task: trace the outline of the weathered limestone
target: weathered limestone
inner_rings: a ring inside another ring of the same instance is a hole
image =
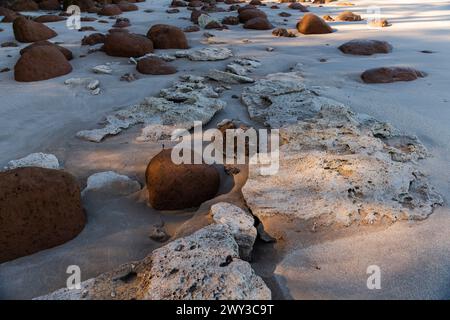
[[[137,124],[144,124],[145,128],[138,140],[143,141],[151,140],[153,141],[169,137],[172,131],[176,129],[190,129],[194,126],[194,121],[200,121],[205,124],[220,110],[227,104],[224,101],[220,100],[218,94],[209,86],[204,83],[204,78],[200,77],[184,76],[170,88],[161,90],[160,97],[147,97],[139,104],[120,110],[114,114],[107,116],[105,124],[102,128],[90,130],[81,131],[77,133],[78,137],[89,141],[100,142],[105,136],[119,134],[122,130]]]
[[[142,261],[124,265],[111,272],[103,274],[96,278],[88,280],[82,283],[82,289],[70,291],[65,288],[37,299],[43,300],[64,299],[83,299],[87,300],[104,299],[151,299],[200,300],[204,299],[215,300],[271,299],[271,292],[260,277],[255,274],[249,263],[240,259],[238,246],[229,227],[224,224],[215,224],[204,228],[189,236],[175,240],[156,250]]]
[[[105,193],[116,196],[123,196],[131,194],[136,192],[141,189],[139,182],[131,179],[127,176],[118,174],[118,173],[111,171],[103,172],[96,173],[88,177],[87,182],[86,188],[82,191],[82,195],[85,195],[87,192],[92,191]]]
[[[5,166],[4,170],[10,170],[22,167],[37,167],[51,169],[59,169],[60,165],[58,160],[55,155],[42,153],[32,153],[25,157],[16,160],[12,160]]]
[[[233,54],[231,50],[227,48],[217,47],[207,47],[200,49],[182,50],[175,52],[175,56],[179,58],[187,58],[193,61],[211,61],[224,60],[229,58],[233,56]]]

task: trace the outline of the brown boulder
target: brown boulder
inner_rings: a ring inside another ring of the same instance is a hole
[[[17,0],[12,4],[11,9],[15,11],[35,11],[39,10],[39,6],[38,5],[35,1],[31,0]]]
[[[19,15],[19,14],[12,10],[2,7],[0,7],[0,16],[3,16],[3,18],[1,21],[1,22],[6,23],[10,23],[14,21]]]
[[[257,9],[247,9],[239,12],[239,21],[242,23],[244,23],[254,18],[263,18],[267,19],[267,18],[266,14],[262,11]]]
[[[416,70],[412,68],[400,67],[384,67],[380,68],[376,68],[365,71],[361,76],[362,80],[366,83],[390,83],[400,81],[412,81],[425,76],[423,72]]]
[[[76,5],[81,8],[79,9],[83,12],[91,11],[91,9],[95,7],[95,2],[92,0],[75,0],[71,3],[74,5]],[[68,7],[64,6],[64,10],[68,9],[66,8]]]
[[[61,10],[61,5],[59,1],[57,0],[45,0],[39,3],[39,8],[42,10]]]
[[[106,37],[104,34],[100,33],[94,33],[84,37],[81,42],[82,45],[87,45],[91,46],[97,44],[106,42],[105,41]]]
[[[267,19],[263,18],[257,17],[247,21],[244,25],[244,29],[264,30],[268,30],[273,29],[273,26]]]
[[[302,12],[309,12],[309,11],[306,7],[299,3],[295,2],[288,4],[288,8],[295,10],[298,10]]]
[[[114,16],[122,14],[122,11],[118,5],[113,4],[109,4],[102,7],[101,9],[98,13],[99,15],[108,16]]]
[[[311,13],[309,13],[304,15],[302,19],[297,23],[297,29],[300,33],[305,34],[323,34],[332,33],[333,31],[332,29],[324,20],[317,16]]]
[[[177,165],[172,162],[170,148],[162,151],[151,160],[146,171],[146,181],[149,194],[149,201],[153,208],[160,210],[176,210],[197,207],[217,194],[220,183],[220,177],[216,168],[212,166],[204,164],[183,164]]]
[[[152,41],[145,37],[141,35],[134,34],[125,32],[114,32],[107,35],[104,44],[103,49],[107,55],[113,56],[124,57],[140,57],[148,53],[153,52],[153,45]]]
[[[24,256],[65,243],[78,235],[84,229],[86,218],[81,203],[80,190],[74,177],[63,171],[39,168],[21,168],[0,173],[0,263]]]
[[[124,12],[135,11],[139,10],[138,6],[134,4],[130,3],[126,1],[122,1],[118,3],[118,8],[119,6],[120,10]]]
[[[385,41],[373,40],[352,40],[340,46],[339,49],[341,51],[345,54],[360,55],[386,54],[392,52],[392,47],[389,43]]]
[[[43,24],[41,23],[30,20],[24,17],[19,17],[13,21],[13,29],[16,40],[23,43],[40,41],[49,39],[57,36],[57,33]]]
[[[148,57],[139,60],[136,67],[137,71],[138,71],[143,74],[158,75],[164,75],[173,74],[177,72],[177,69],[161,59],[156,57]]]
[[[226,16],[228,17],[224,17],[222,21],[222,24],[229,25],[235,25],[239,24],[239,18],[234,16]]]
[[[341,13],[334,19],[337,21],[362,21],[362,20],[361,16],[353,13],[354,12],[348,11],[346,11]]]
[[[57,22],[66,20],[66,18],[61,16],[51,15],[42,15],[32,19],[36,22],[42,23],[46,23]]]
[[[72,71],[72,67],[64,55],[60,50],[54,46],[48,45],[44,45],[40,46],[37,46],[30,48],[24,52],[17,62],[14,68],[14,76],[16,81],[22,82],[41,81],[61,76],[69,73]]]
[[[73,59],[73,55],[71,51],[68,49],[45,40],[41,41],[35,42],[34,43],[20,50],[20,55],[22,55],[26,52],[32,48],[40,46],[52,46],[59,50],[66,58],[67,60],[71,60]]]
[[[185,49],[189,48],[186,36],[182,30],[174,26],[162,24],[158,24],[151,27],[147,33],[147,37],[152,40],[154,45],[155,49]]]

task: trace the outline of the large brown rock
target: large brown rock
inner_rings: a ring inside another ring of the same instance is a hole
[[[353,40],[343,44],[339,48],[340,51],[346,54],[359,55],[386,54],[392,52],[392,47],[389,43],[385,41],[373,40]]]
[[[56,48],[65,56],[67,60],[71,60],[73,59],[73,55],[71,51],[68,49],[56,44],[50,42],[45,40],[41,41],[35,42],[19,51],[22,56],[25,52],[26,52],[35,47],[40,46],[52,46]]]
[[[239,16],[238,17],[240,22],[243,23],[247,22],[247,21],[258,17],[267,19],[267,15],[262,11],[257,9],[247,9],[239,12]]]
[[[92,0],[75,0],[71,3],[78,6],[82,12],[92,11],[93,8],[95,8],[95,2]],[[63,10],[67,9],[65,5]]]
[[[177,27],[169,25],[162,24],[158,24],[151,27],[147,33],[147,37],[152,40],[155,49],[185,49],[189,48],[187,39],[183,31]]]
[[[122,11],[118,5],[113,4],[109,4],[102,7],[98,14],[100,15],[107,16],[114,16],[122,14]]]
[[[63,171],[39,168],[20,168],[0,173],[0,263],[24,256],[62,244],[72,239],[80,233],[84,227],[86,219],[81,203],[80,190],[74,177]]]
[[[66,18],[61,16],[53,15],[42,15],[35,18],[34,19],[35,22],[43,23],[47,23],[63,21],[67,19]]]
[[[152,207],[158,210],[175,210],[195,207],[212,198],[217,194],[220,183],[220,177],[218,171],[212,166],[204,164],[183,164],[177,165],[172,162],[170,148],[162,151],[151,160],[146,171],[146,181],[149,194],[149,200]]]
[[[90,46],[101,43],[104,43],[107,36],[101,33],[94,33],[84,37],[81,42],[82,45],[88,45]]]
[[[41,23],[30,20],[24,17],[19,17],[13,21],[13,27],[14,35],[17,41],[25,43],[40,41],[49,39],[57,36],[57,33],[45,25]]]
[[[59,10],[61,9],[61,5],[59,1],[57,0],[45,0],[39,3],[39,8],[42,10]]]
[[[107,55],[121,57],[140,57],[148,53],[153,52],[153,42],[144,36],[130,33],[126,32],[114,32],[108,34],[105,39],[103,49]]]
[[[390,83],[400,81],[412,81],[425,76],[423,72],[416,70],[412,68],[400,67],[384,67],[378,68],[370,69],[364,72],[361,76],[362,80],[366,83]]]
[[[17,0],[12,4],[11,9],[15,11],[35,11],[39,10],[39,6],[38,5],[35,1],[31,0]]]
[[[309,13],[304,15],[302,19],[297,23],[297,29],[300,33],[305,34],[323,34],[332,33],[333,31],[332,29],[324,20],[317,16],[311,13]]]
[[[63,53],[54,46],[48,45],[43,45],[30,48],[24,52],[17,62],[14,68],[15,81],[25,82],[38,81],[50,79],[70,73],[73,70]]]
[[[127,1],[122,1],[118,3],[118,8],[119,6],[120,10],[124,12],[135,11],[139,10],[138,6],[132,3],[130,3]]]
[[[0,7],[0,16],[3,16],[3,18],[1,21],[1,22],[6,23],[10,23],[14,21],[19,15],[19,14],[12,10],[2,7]]]
[[[244,25],[244,29],[264,30],[268,30],[273,29],[273,25],[265,18],[257,17],[247,21]]]
[[[345,21],[349,22],[356,21],[362,21],[362,20],[361,16],[353,13],[354,12],[349,11],[345,11],[341,13],[334,19],[337,21]]]
[[[136,67],[137,71],[143,74],[158,75],[165,75],[177,73],[177,69],[168,63],[161,59],[156,57],[148,57],[139,60]]]

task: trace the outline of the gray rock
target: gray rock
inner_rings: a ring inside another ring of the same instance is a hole
[[[12,160],[5,166],[4,170],[10,170],[22,167],[38,167],[52,169],[60,169],[59,162],[55,155],[51,154],[39,153],[33,153],[25,157],[16,160]]]
[[[87,182],[86,188],[82,192],[82,196],[88,192],[92,191],[106,193],[110,195],[119,196],[123,196],[131,194],[136,192],[141,189],[139,182],[131,179],[127,176],[118,174],[118,173],[112,171],[102,172],[96,173],[88,177]]]

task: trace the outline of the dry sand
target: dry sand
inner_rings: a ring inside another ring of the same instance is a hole
[[[224,31],[208,30],[227,43],[219,46],[230,47],[236,55],[253,56],[261,60],[262,64],[252,75],[256,79],[273,72],[286,72],[299,62],[308,85],[321,86],[320,93],[349,105],[354,111],[366,113],[419,137],[434,156],[422,163],[423,170],[429,174],[431,182],[448,200],[450,175],[450,91],[448,85],[450,38],[450,6],[447,1],[420,1],[354,0],[355,7],[343,7],[332,4],[321,7],[311,5],[311,11],[321,16],[328,14],[334,15],[348,9],[365,16],[368,6],[378,5],[384,17],[392,23],[392,27],[369,30],[365,22],[336,22],[330,24],[338,31],[333,34],[292,38],[274,38],[269,31],[249,31],[238,25]],[[0,73],[0,166],[33,152],[55,153],[65,168],[84,184],[87,176],[97,171],[114,170],[144,182],[143,175],[147,161],[160,150],[160,144],[135,142],[140,130],[136,127],[97,145],[74,138],[76,131],[93,128],[106,115],[117,108],[134,104],[168,86],[182,74],[202,75],[212,68],[223,69],[227,62],[188,62],[182,58],[174,62],[180,72],[169,76],[140,76],[139,80],[129,83],[118,80],[122,74],[136,71],[127,59],[110,57],[99,51],[82,58],[77,57],[87,52],[88,47],[80,47],[80,39],[88,33],[67,30],[64,22],[47,24],[60,34],[52,41],[62,41],[75,55],[72,73],[59,78],[28,84],[14,82],[12,72]],[[275,245],[258,244],[253,267],[265,278],[278,298],[450,298],[450,293],[446,285],[450,276],[449,251],[450,244],[446,232],[450,226],[450,209],[446,204],[425,221],[418,223],[398,223],[388,228],[331,230],[314,233],[300,225],[286,225],[286,231]],[[194,213],[164,214],[153,211],[135,197],[108,200],[96,197],[86,197],[85,204],[89,221],[85,229],[76,239],[56,248],[47,250],[0,265],[0,298],[31,298],[65,286],[66,269],[69,264],[81,265],[83,280],[109,270],[122,263],[142,258],[160,244],[148,239],[148,226],[164,220],[171,234],[175,234],[178,229]],[[149,0],[138,4],[140,11],[124,13],[131,21],[130,31],[145,34],[150,26],[157,23],[166,23],[183,27],[190,25],[189,12],[184,9],[178,14],[165,14],[169,0]],[[381,85],[365,85],[357,76],[370,67],[406,64],[428,73],[428,77],[412,82]],[[344,56],[336,47],[351,39],[376,39],[389,41],[394,47],[392,54],[367,57]],[[210,122],[209,128],[225,118],[237,118],[250,123],[246,109],[231,95],[239,95],[243,86],[234,86],[222,96],[229,105]],[[301,13],[286,8],[286,4],[278,4],[284,10],[271,10],[269,5],[264,9],[275,26],[293,29]],[[95,77],[101,81],[102,94],[93,96],[82,88],[71,88],[64,85],[64,80],[73,77]],[[369,291],[366,286],[366,264],[378,264],[382,269],[382,291]],[[20,48],[0,48],[0,68],[12,68],[19,55]],[[109,62],[115,62],[113,75],[94,75],[89,68]],[[204,47],[202,32],[187,34],[191,47]],[[0,33],[0,43],[14,40],[10,24],[4,24]],[[112,27],[113,19],[108,25],[95,22],[83,23],[104,32]],[[285,10],[293,15],[285,22],[277,13]],[[225,193],[231,189],[229,180],[223,187]],[[216,13],[215,18],[237,13]],[[229,201],[242,201],[235,193]],[[266,47],[274,47],[274,52],[267,52]],[[427,54],[421,50],[430,50],[435,53]],[[174,50],[159,51],[170,54]],[[200,211],[207,211],[207,203]],[[153,13],[142,11],[151,8]]]

